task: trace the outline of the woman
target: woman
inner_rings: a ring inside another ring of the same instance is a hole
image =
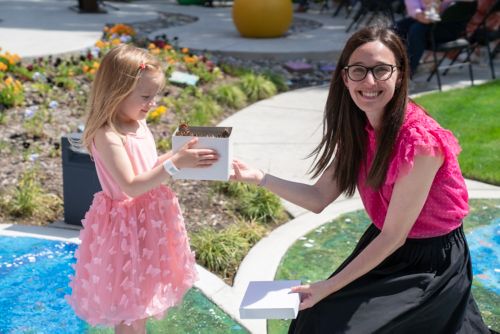
[[[348,40],[338,62],[331,85],[324,116],[323,138],[313,153],[316,157],[312,176],[320,176],[315,184],[310,185],[283,180],[235,160],[233,180],[259,184],[291,202],[318,213],[342,194],[353,195],[357,187],[372,224],[362,237],[352,254],[327,280],[297,287],[292,290],[301,294],[300,313],[290,326],[289,333],[438,333],[489,333],[471,294],[472,271],[469,252],[462,228],[462,221],[468,212],[468,195],[457,159],[460,148],[452,133],[442,128],[419,106],[408,99],[409,66],[404,46],[396,34],[385,27],[374,26],[361,29]]]

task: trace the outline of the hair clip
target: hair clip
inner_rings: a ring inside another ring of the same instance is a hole
[[[141,63],[139,66],[139,69],[144,70],[146,68],[146,64],[145,63]]]

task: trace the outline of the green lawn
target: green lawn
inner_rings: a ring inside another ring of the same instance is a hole
[[[462,153],[458,156],[463,175],[467,178],[477,180],[496,185],[500,185],[500,132],[500,79],[482,85],[445,92],[438,92],[418,97],[414,100],[420,104],[444,127],[452,131],[458,139],[462,148]]]

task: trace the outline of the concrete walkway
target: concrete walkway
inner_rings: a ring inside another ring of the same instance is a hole
[[[296,15],[301,18],[315,20],[323,24],[322,28],[279,39],[267,40],[240,39],[232,25],[229,7],[209,8],[190,6],[177,6],[173,0],[151,1],[138,1],[131,3],[111,3],[120,10],[109,9],[108,14],[79,14],[67,8],[75,5],[77,1],[63,0],[0,0],[0,47],[23,57],[30,57],[80,51],[92,46],[100,37],[104,23],[134,22],[157,19],[159,11],[196,16],[200,19],[192,24],[151,32],[151,36],[161,33],[179,37],[179,44],[193,49],[216,51],[250,58],[264,56],[280,59],[296,59],[307,55],[316,59],[335,59],[347,38],[344,32],[346,21],[342,18],[331,19],[331,12]],[[306,174],[313,160],[305,158],[319,142],[322,130],[321,122],[328,91],[326,86],[291,91],[251,105],[223,121],[221,125],[233,127],[234,155],[253,165],[278,176],[299,181],[312,182]],[[201,280],[195,285],[235,319],[239,319],[238,307],[248,282],[252,280],[272,280],[282,257],[297,238],[344,213],[363,208],[359,196],[350,199],[341,198],[318,215],[307,212],[303,209],[285,202],[285,207],[296,218],[278,228],[252,248],[239,268],[233,287],[228,286],[219,278],[199,266]],[[58,228],[11,225],[0,225],[0,235],[23,235],[78,242],[78,231]],[[500,188],[473,181],[466,181],[471,198],[500,198]],[[467,70],[453,71],[444,81],[445,88],[468,85]],[[262,320],[238,320],[253,333],[266,333],[266,322]],[[490,79],[487,67],[474,66],[475,76],[483,81]],[[437,88],[434,82],[416,91],[427,91]]]

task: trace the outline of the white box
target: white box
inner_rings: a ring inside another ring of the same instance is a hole
[[[231,137],[232,127],[204,127],[190,126],[189,128],[198,138],[198,143],[192,148],[207,148],[216,150],[219,155],[219,160],[210,167],[196,168],[183,168],[172,178],[177,179],[210,180],[216,180],[225,181],[229,180],[231,168],[232,156],[232,142]],[[172,138],[172,149],[175,154],[185,143],[191,140],[195,136],[180,136],[176,135],[178,130],[176,130]],[[216,137],[221,135],[224,130],[229,131],[229,137],[224,138]]]
[[[250,281],[239,309],[241,319],[296,319],[300,302],[300,298],[299,293],[291,293],[290,288],[301,284],[301,280],[283,280],[279,281]]]

